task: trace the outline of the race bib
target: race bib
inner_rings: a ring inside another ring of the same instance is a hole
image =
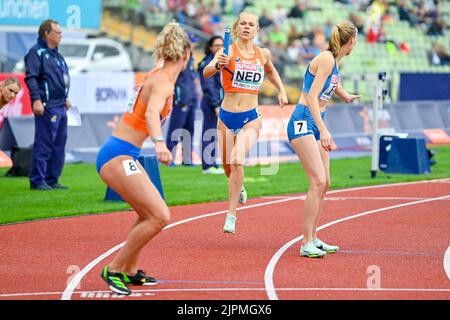
[[[332,97],[339,82],[339,76],[335,75],[332,75],[331,78],[330,84],[328,87],[322,94],[319,98],[321,99],[319,100],[327,101]]]
[[[300,121],[294,121],[294,133],[295,135],[302,134],[306,134],[307,132],[307,122],[306,120],[302,120]]]
[[[132,96],[127,105],[127,111],[128,113],[132,113],[136,102],[142,89],[143,85],[140,85],[133,88],[134,91]]]
[[[128,159],[123,161],[123,164],[126,176],[129,176],[135,174],[141,174],[142,172],[134,160],[130,159]]]
[[[232,81],[232,87],[250,90],[259,90],[264,78],[264,67],[260,63],[256,63],[243,61],[236,61],[235,64],[235,69]]]

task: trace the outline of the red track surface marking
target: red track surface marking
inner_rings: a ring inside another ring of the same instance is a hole
[[[280,299],[326,298],[355,298],[394,299],[401,298],[450,299],[450,285],[443,266],[444,253],[450,243],[449,201],[443,200],[420,205],[396,209],[334,225],[319,233],[325,241],[340,243],[344,251],[319,260],[300,258],[297,253],[299,244],[290,248],[282,257],[275,270],[274,281]],[[303,201],[287,199],[275,199],[279,203],[246,209],[238,213],[237,234],[229,235],[222,232],[224,213],[186,222],[163,231],[144,249],[140,265],[161,282],[156,287],[133,287],[135,295],[123,299],[267,299],[264,278],[265,268],[276,251],[290,240],[299,236]],[[70,265],[82,270],[94,260],[123,241],[135,218],[134,212],[125,212],[27,223],[0,227],[1,250],[0,279],[2,284],[0,299],[60,299],[74,273],[66,273]],[[322,225],[358,213],[414,201],[408,198],[432,198],[450,194],[448,183],[430,182],[342,191],[329,193],[321,221]],[[72,295],[71,299],[115,299],[99,276],[103,265],[112,260],[109,255],[84,276]],[[226,202],[171,207],[173,223],[207,213],[218,212],[226,209]],[[441,291],[410,291],[367,290],[367,268],[372,265],[379,266],[381,273],[381,289],[440,289]],[[249,204],[265,203],[274,199],[252,199]]]

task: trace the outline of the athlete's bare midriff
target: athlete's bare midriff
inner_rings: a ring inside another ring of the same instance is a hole
[[[120,121],[118,125],[111,135],[115,136],[115,137],[128,142],[134,145],[139,148],[142,148],[142,146],[147,136],[140,132],[134,129],[126,123],[122,121]]]
[[[307,102],[306,97],[307,93],[303,92],[302,92],[298,102],[303,105],[308,107],[309,109],[309,106]],[[319,102],[319,103],[320,112],[325,112],[326,107],[327,103],[327,101],[324,101],[317,98]]]
[[[225,95],[221,105],[223,109],[227,111],[234,112],[244,112],[253,109],[258,106],[258,94],[243,93],[239,93],[227,92]]]

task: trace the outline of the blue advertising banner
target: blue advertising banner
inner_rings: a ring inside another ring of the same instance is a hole
[[[0,0],[0,25],[7,26],[39,26],[42,21],[49,18],[56,20],[60,23],[61,27],[69,29],[98,29],[100,25],[101,13],[101,0]]]
[[[400,80],[399,101],[408,101],[431,100],[450,100],[450,73],[400,73]]]

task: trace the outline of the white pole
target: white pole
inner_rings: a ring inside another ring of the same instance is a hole
[[[374,88],[374,94],[372,114],[372,154],[371,173],[371,177],[375,178],[377,173],[379,158],[379,153],[378,120],[378,111],[382,109],[383,99],[383,83],[386,78],[386,72],[379,72],[377,82]]]

